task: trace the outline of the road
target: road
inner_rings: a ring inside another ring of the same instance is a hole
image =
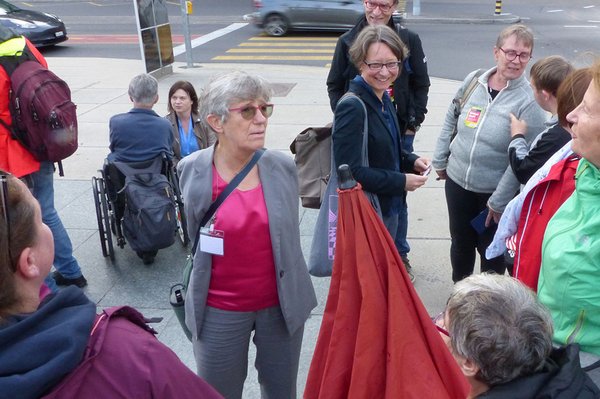
[[[253,25],[244,25],[243,15],[252,12],[251,0],[232,0],[224,1],[194,0],[194,13],[190,18],[192,39],[227,27],[235,23],[242,27],[194,49],[193,58],[195,63],[223,62],[286,64],[328,67],[338,35],[329,33],[294,33],[284,38],[267,38]],[[60,15],[67,24],[70,40],[64,44],[44,50],[45,55],[60,57],[105,57],[135,59],[140,57],[132,0],[98,0],[90,1],[70,0],[64,1],[32,0],[27,2],[14,2],[24,8],[31,7]],[[594,5],[592,0],[573,0],[566,4],[561,0],[533,0],[516,4],[504,4],[503,13],[517,15],[534,30],[535,36],[534,60],[553,54],[562,55],[580,65],[588,65],[591,61],[590,52],[598,54],[600,39],[600,5]],[[431,76],[461,80],[470,70],[493,65],[492,50],[498,32],[506,25],[498,24],[459,24],[414,22],[409,19],[405,25],[420,34],[429,62]],[[492,2],[483,2],[479,0],[435,1],[421,0],[421,16],[490,17],[493,13]],[[168,6],[174,46],[183,44],[179,1],[169,0]],[[185,61],[185,54],[177,56],[177,61]],[[412,11],[412,3],[408,2],[407,11]]]

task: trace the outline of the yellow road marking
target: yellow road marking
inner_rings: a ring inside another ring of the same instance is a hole
[[[332,57],[328,56],[217,56],[211,59],[214,60],[235,60],[240,61],[263,60],[276,60],[299,61],[330,61]]]
[[[333,50],[325,49],[261,49],[250,49],[247,48],[243,49],[232,49],[225,51],[228,53],[310,53],[329,54],[333,54],[334,52]]]
[[[288,43],[281,42],[277,43],[242,43],[238,46],[243,47],[304,47],[308,46],[319,47],[335,47],[335,43]]]
[[[285,37],[287,38],[266,37],[253,37],[247,40],[254,41],[324,41],[337,42],[337,38],[321,38],[301,37],[293,38]]]

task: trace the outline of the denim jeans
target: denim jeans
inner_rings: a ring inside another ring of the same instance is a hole
[[[65,278],[73,279],[81,276],[82,272],[77,261],[73,256],[73,250],[71,241],[54,206],[54,191],[53,182],[54,166],[52,162],[41,162],[39,171],[31,174],[32,190],[33,196],[37,199],[40,204],[43,222],[49,227],[53,234],[55,251],[54,266]],[[55,290],[54,280],[50,276],[45,280],[50,289]]]
[[[397,231],[395,237],[395,241],[396,247],[401,256],[404,257],[410,252],[410,247],[407,240],[408,218],[408,214],[407,203],[405,202],[403,206],[400,208],[398,216],[398,224]],[[402,136],[402,146],[404,150],[410,153],[414,153],[413,142],[414,144],[415,135],[406,135],[406,134]]]
[[[408,218],[408,211],[406,202],[399,208],[398,218],[398,222],[397,231],[395,237],[395,244],[398,251],[403,258],[410,252],[410,247],[407,240]]]

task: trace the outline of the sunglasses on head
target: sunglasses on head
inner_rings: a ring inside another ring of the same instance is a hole
[[[252,105],[248,105],[241,107],[227,109],[231,112],[239,112],[244,120],[252,120],[255,116],[258,109],[264,117],[268,118],[272,115],[274,106],[273,104],[264,104],[257,106]]]

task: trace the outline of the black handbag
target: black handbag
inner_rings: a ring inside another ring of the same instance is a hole
[[[199,241],[200,235],[200,229],[208,225],[213,216],[219,207],[224,201],[246,176],[256,164],[265,151],[265,149],[261,149],[256,151],[250,161],[244,167],[230,182],[210,206],[201,221],[194,242],[191,253],[187,258],[183,268],[183,282],[172,286],[170,290],[170,303],[177,318],[187,338],[191,341],[192,335],[185,323],[185,297],[193,267],[193,261]]]

